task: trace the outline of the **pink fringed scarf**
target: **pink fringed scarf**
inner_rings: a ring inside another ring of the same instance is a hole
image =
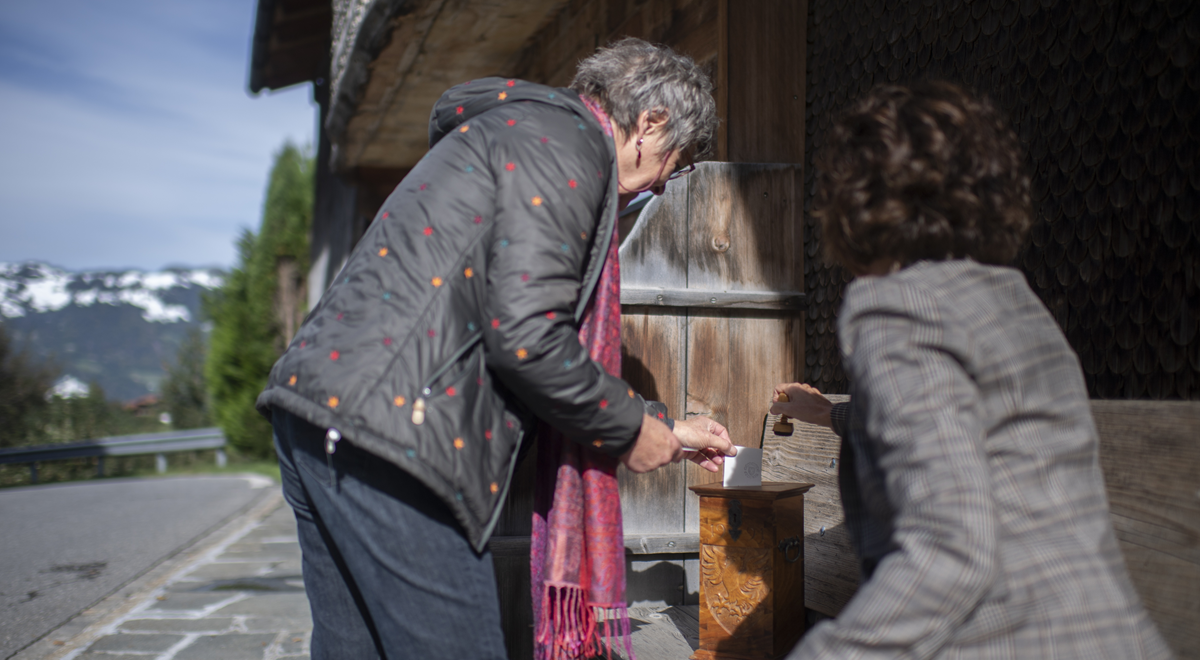
[[[628,614],[625,603],[624,540],[617,477],[618,460],[566,439],[544,423],[539,432],[531,556],[531,582],[534,612],[535,660],[577,660],[596,656],[614,633],[620,634],[629,657],[633,660]],[[599,282],[585,311],[579,337],[593,359],[611,375],[621,374],[618,236],[614,226]],[[609,120],[597,105],[585,101],[611,136]]]

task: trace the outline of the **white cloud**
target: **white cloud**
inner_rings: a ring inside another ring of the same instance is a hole
[[[302,144],[312,142],[316,115],[307,85],[253,99],[245,92],[255,1],[232,0],[195,3],[62,1],[4,4],[0,12],[0,108],[0,138],[6,146],[0,156],[0,260],[42,259],[71,269],[136,267],[153,270],[167,264],[232,265],[236,253],[235,242],[242,227],[257,227],[272,153],[287,139]]]

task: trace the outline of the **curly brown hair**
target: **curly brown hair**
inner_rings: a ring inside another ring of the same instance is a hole
[[[937,260],[968,257],[983,263],[1008,264],[1016,255],[1031,224],[1030,179],[1024,171],[1018,138],[987,99],[976,99],[950,82],[928,81],[908,87],[887,85],[876,87],[839,117],[817,161],[818,174],[813,215],[820,219],[827,258],[860,275],[876,264],[895,262],[903,266],[922,259]]]

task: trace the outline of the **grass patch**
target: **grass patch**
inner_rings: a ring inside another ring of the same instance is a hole
[[[104,458],[104,477],[98,475],[99,462],[98,458],[81,458],[37,463],[38,484],[59,483],[114,478],[179,476],[184,475],[228,475],[250,473],[266,476],[279,484],[280,472],[277,461],[240,457],[227,449],[228,458],[227,465],[223,468],[216,465],[216,450],[166,453],[168,468],[164,474],[157,473],[154,454]],[[0,464],[0,488],[27,486],[32,484],[29,464]]]

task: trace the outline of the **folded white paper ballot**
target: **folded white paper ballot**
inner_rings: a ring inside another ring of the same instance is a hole
[[[738,446],[736,456],[724,456],[724,468],[723,487],[733,487],[762,486],[762,456],[763,450],[759,448],[750,448]]]

